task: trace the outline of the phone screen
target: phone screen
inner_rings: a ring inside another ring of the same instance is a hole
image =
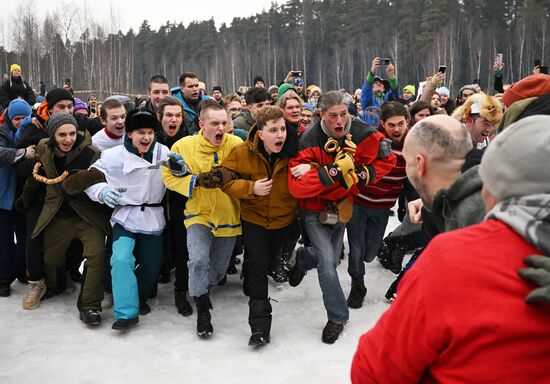
[[[443,73],[447,72],[446,71],[446,66],[439,66],[438,72]]]

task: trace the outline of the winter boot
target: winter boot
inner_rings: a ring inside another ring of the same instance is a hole
[[[268,275],[271,276],[276,283],[284,283],[288,281],[288,276],[285,270],[283,265],[282,260],[278,260],[274,268],[268,271]]]
[[[399,274],[402,268],[402,261],[407,252],[415,250],[409,246],[405,236],[396,236],[392,237],[390,233],[383,241],[378,254],[379,260],[382,266],[395,274]]]
[[[22,300],[22,305],[23,309],[31,310],[37,308],[39,305],[41,300],[45,295],[47,290],[44,279],[37,281],[29,281],[29,286],[28,284],[27,290],[23,299]]]
[[[300,284],[307,272],[302,271],[299,267],[300,261],[300,259],[305,251],[305,249],[306,248],[302,247],[297,249],[296,254],[296,258],[295,263],[291,270],[290,269],[289,278],[288,280],[291,287],[296,287]]]
[[[323,342],[328,344],[332,344],[338,339],[340,334],[343,330],[344,326],[344,324],[339,324],[335,323],[330,320],[329,320],[323,330],[322,335],[322,340]]]
[[[140,302],[139,309],[139,314],[142,315],[146,315],[150,313],[151,312],[151,308],[147,303],[146,301],[142,301],[144,302]]]
[[[175,303],[178,313],[185,317],[189,316],[193,313],[193,309],[191,305],[187,299],[187,293],[185,289],[181,290],[176,288],[174,291]]]
[[[0,280],[0,297],[6,297],[10,296],[11,290],[11,281],[9,280]]]
[[[213,332],[213,327],[211,323],[211,317],[210,310],[211,306],[208,293],[207,293],[198,297],[194,297],[197,309],[197,335],[202,338],[207,338],[211,336]]]
[[[128,319],[124,319],[122,318],[117,320],[113,323],[112,328],[113,330],[124,331],[125,331],[139,323],[139,319],[137,316],[136,318]]]
[[[84,324],[91,325],[99,325],[101,322],[101,315],[98,310],[88,309],[86,310],[81,310],[80,313],[80,319]]]
[[[265,333],[261,331],[257,331],[252,333],[249,340],[248,344],[249,346],[258,348],[266,345],[270,343],[270,335]]]
[[[350,293],[347,300],[348,307],[357,309],[362,307],[364,299],[367,293],[367,289],[364,283],[363,277],[355,279],[352,279],[352,285]]]

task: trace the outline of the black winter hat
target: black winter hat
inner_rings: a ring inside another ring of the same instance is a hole
[[[265,82],[263,78],[264,77],[258,76],[257,75],[254,79],[253,84],[256,85],[256,83],[260,82],[264,83],[265,86]]]
[[[214,91],[218,91],[222,93],[223,93],[222,91],[222,87],[218,85],[217,85],[213,87],[212,92],[213,93]]]
[[[125,121],[125,126],[126,132],[130,132],[137,129],[146,128],[151,128],[156,131],[158,131],[159,123],[156,117],[150,112],[146,110],[135,109],[128,114]]]
[[[47,92],[46,97],[46,101],[49,109],[51,110],[56,103],[63,100],[69,100],[73,102],[74,104],[74,98],[72,94],[67,90],[62,88],[55,88]]]

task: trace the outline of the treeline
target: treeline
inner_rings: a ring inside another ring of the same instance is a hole
[[[105,93],[143,93],[150,75],[163,72],[174,86],[183,71],[195,71],[211,90],[212,85],[221,85],[225,91],[234,90],[240,85],[250,84],[256,75],[264,76],[267,84],[279,83],[289,70],[303,70],[306,83],[319,85],[323,89],[345,88],[349,90],[360,87],[365,74],[375,56],[390,57],[396,65],[400,85],[417,82],[434,73],[440,65],[447,65],[447,84],[455,89],[479,77],[482,87],[492,87],[492,65],[496,53],[504,53],[504,82],[513,82],[530,73],[535,59],[541,59],[544,66],[549,61],[550,21],[550,0],[291,0],[281,5],[272,4],[270,10],[247,18],[235,18],[230,26],[223,25],[217,30],[213,19],[184,25],[167,23],[155,32],[145,20],[138,31],[130,30],[126,33],[106,34],[105,29],[85,11],[77,19],[75,11],[51,14],[42,19],[34,12],[32,0],[14,9],[11,24],[3,27],[15,39],[12,52],[0,47],[0,72],[6,73],[11,63],[21,63],[26,78],[36,87],[41,79],[49,86],[56,84],[62,85],[65,78],[71,78],[74,90],[98,90]],[[70,36],[80,31],[72,41]]]

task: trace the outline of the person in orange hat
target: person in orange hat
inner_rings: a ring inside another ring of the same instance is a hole
[[[0,88],[0,109],[6,108],[11,101],[18,98],[25,100],[30,106],[34,105],[37,101],[36,96],[29,84],[23,79],[21,72],[21,67],[17,64],[12,64],[10,67],[10,78],[5,81]]]

